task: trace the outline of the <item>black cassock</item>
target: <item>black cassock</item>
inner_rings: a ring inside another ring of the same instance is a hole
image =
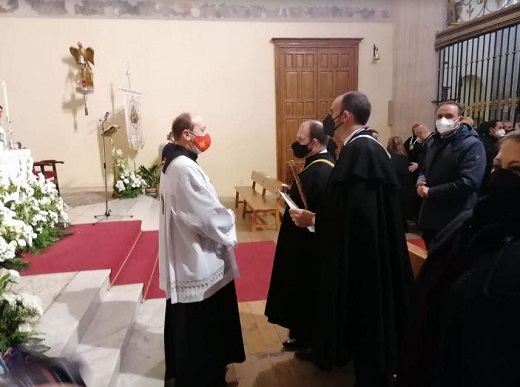
[[[356,372],[357,386],[384,386],[396,371],[410,288],[413,278],[404,232],[398,194],[399,184],[388,154],[381,145],[362,130],[354,135],[341,151],[316,216],[316,236],[319,247],[320,279],[318,289],[318,316],[314,346],[316,362],[323,367],[346,364],[353,358]]]
[[[314,323],[318,263],[317,265],[318,251],[314,233],[310,232],[307,228],[301,228],[294,225],[287,208],[282,220],[277,243],[265,313],[268,318],[269,322],[291,329],[291,337],[308,343],[312,338],[312,331]],[[306,197],[309,210],[315,212],[332,170],[334,160],[329,153],[320,153],[305,159],[305,169],[298,174]],[[304,208],[303,203],[298,191],[296,184],[293,184],[289,192],[292,199],[300,208]]]

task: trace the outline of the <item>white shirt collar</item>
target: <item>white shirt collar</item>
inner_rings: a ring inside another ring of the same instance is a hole
[[[344,146],[351,140],[353,136],[361,131],[366,129],[368,127],[364,126],[357,129],[352,133],[348,136],[344,142]]]

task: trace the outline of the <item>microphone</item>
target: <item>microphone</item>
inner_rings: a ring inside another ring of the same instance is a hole
[[[107,119],[109,115],[109,112],[106,112],[104,118],[104,120],[108,120]]]

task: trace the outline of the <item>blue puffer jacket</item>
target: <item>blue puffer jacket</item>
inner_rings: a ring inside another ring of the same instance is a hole
[[[429,186],[428,198],[423,201],[419,217],[419,225],[424,229],[439,231],[463,211],[471,208],[475,205],[486,167],[486,156],[483,144],[479,140],[477,132],[464,123],[454,134],[446,138],[441,138],[437,133],[433,141],[429,144],[426,155],[423,172],[419,177],[418,181],[425,181],[428,188]]]

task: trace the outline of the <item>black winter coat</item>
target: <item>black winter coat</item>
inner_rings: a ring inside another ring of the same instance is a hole
[[[478,191],[481,185],[486,166],[485,151],[481,141],[479,141],[477,133],[466,124],[462,124],[456,133],[446,138],[441,138],[437,133],[433,141],[428,147],[423,171],[419,177],[419,181],[424,180],[429,188],[428,198],[423,201],[419,217],[419,225],[424,229],[439,231],[463,211],[472,208],[478,199]]]

